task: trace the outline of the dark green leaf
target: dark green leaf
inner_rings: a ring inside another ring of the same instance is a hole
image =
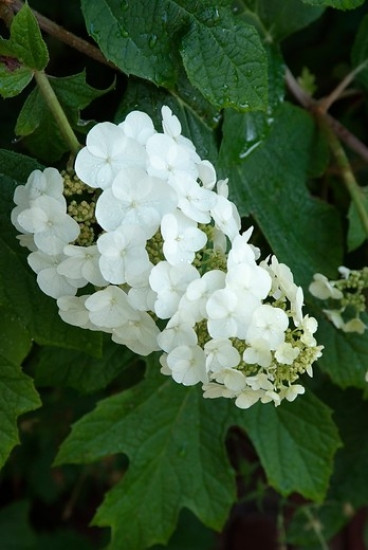
[[[361,22],[352,48],[351,57],[352,64],[355,69],[359,67],[359,71],[356,77],[367,90],[368,86],[368,15],[365,15]]]
[[[32,170],[44,168],[34,159],[26,155],[3,149],[0,149],[0,167],[1,165],[0,173],[20,182],[25,183]]]
[[[352,251],[359,247],[367,238],[365,230],[363,226],[354,202],[352,200],[348,213],[349,226],[348,230],[347,241],[348,252]],[[364,206],[366,211],[368,212],[368,188],[361,188],[361,202]]]
[[[5,63],[0,65],[0,94],[3,98],[7,98],[15,96],[19,94],[29,83],[33,77],[33,73],[28,68],[24,67],[20,67],[12,69],[9,69]]]
[[[334,383],[343,388],[351,386],[364,389],[366,388],[365,374],[368,369],[368,336],[366,332],[364,335],[356,334],[348,334],[336,329],[332,323],[321,317],[319,321],[318,339],[325,347],[322,357],[319,361],[319,365],[324,372],[328,373]]]
[[[337,499],[344,504],[348,504],[355,509],[368,504],[368,482],[366,472],[366,467],[368,459],[368,402],[362,399],[361,391],[355,390],[342,390],[332,387],[324,391],[324,398],[330,406],[334,407],[335,411],[334,415],[344,446],[336,453],[335,469],[331,480],[330,499]]]
[[[172,46],[179,41],[178,30],[187,20],[187,14],[176,3],[165,0],[142,0],[138,2],[134,2],[115,0],[96,0],[92,3],[88,0],[82,0],[82,8],[88,33],[93,37],[106,57],[114,63],[127,74],[132,74],[152,81],[160,86],[172,86],[176,80],[175,53],[176,49]]]
[[[280,261],[287,263],[293,271],[297,283],[305,286],[309,285],[314,273],[320,272],[330,275],[335,274],[336,266],[342,263],[342,245],[341,230],[337,212],[330,206],[310,196],[306,188],[308,176],[319,174],[327,161],[327,150],[324,143],[319,141],[319,135],[311,117],[305,112],[288,104],[283,104],[270,116],[255,113],[243,114],[226,111],[223,132],[223,138],[219,161],[222,177],[229,177],[230,193],[242,216],[252,214]]]
[[[35,550],[36,536],[29,524],[28,518],[30,506],[29,502],[23,500],[21,501],[16,501],[2,509],[0,512],[0,524],[1,542],[2,550]]]
[[[43,39],[36,19],[27,3],[26,3],[14,17],[11,24],[9,40],[0,39],[0,54],[7,56],[14,56],[23,66],[36,71],[40,71],[44,69],[48,63],[49,57],[47,47]]]
[[[41,403],[38,394],[34,388],[32,380],[22,372],[20,366],[15,363],[10,362],[7,358],[0,356],[0,421],[1,425],[0,438],[0,467],[2,467],[10,452],[15,445],[19,443],[17,427],[17,419],[19,415],[39,407]]]
[[[300,0],[238,0],[236,3],[237,14],[250,23],[255,25],[260,34],[268,43],[282,40],[289,35],[305,27],[322,15],[324,8],[307,6],[300,3]]]
[[[256,110],[265,110],[267,106],[267,58],[258,34],[254,28],[241,20],[229,15],[226,9],[218,9],[211,25],[197,23],[192,25],[188,33],[183,37],[181,53],[186,71],[190,80],[202,93],[206,99],[219,108],[230,107],[243,111]]]
[[[170,0],[142,0],[138,2],[111,0],[98,0],[94,2],[83,0],[82,7],[88,31],[96,41],[107,58],[112,61],[123,71],[149,80],[160,86],[172,89],[175,85],[181,70],[179,51],[182,55],[186,71],[192,84],[198,88],[206,98],[217,107],[230,106],[243,110],[256,109],[265,109],[267,105],[266,79],[267,75],[266,57],[258,35],[254,28],[235,18],[229,2],[218,1],[214,4],[208,0],[198,3],[191,0],[174,1]]]
[[[246,430],[256,449],[267,475],[268,481],[279,492],[284,495],[288,495],[295,491],[301,493],[304,497],[321,502],[325,497],[333,467],[333,457],[340,444],[338,433],[335,425],[331,418],[332,411],[309,391],[303,396],[299,397],[292,403],[284,402],[277,408],[270,404],[266,405],[258,403],[238,416],[238,423]]]
[[[177,528],[170,540],[168,544],[164,546],[160,545],[155,546],[150,549],[151,550],[213,550],[216,544],[216,534],[207,528],[197,520],[197,518],[187,510],[184,509],[180,515]]]
[[[22,322],[20,318],[15,315],[13,311],[2,307],[0,307],[0,356],[14,363],[21,364],[24,359],[28,354],[30,350],[32,342],[30,334]]]
[[[233,473],[227,460],[223,441],[227,428],[229,403],[224,400],[217,402],[203,400],[199,387],[187,388],[176,384],[159,373],[159,364],[151,361],[150,373],[145,381],[129,390],[101,401],[95,410],[80,420],[73,428],[72,433],[62,445],[57,458],[57,463],[70,462],[90,462],[109,454],[122,452],[128,454],[131,464],[122,481],[108,493],[103,504],[98,511],[94,523],[101,526],[110,525],[114,531],[110,549],[139,550],[156,543],[166,543],[174,529],[181,507],[189,508],[205,525],[215,529],[221,529],[235,496]]]
[[[30,508],[30,502],[23,500],[16,501],[2,509],[0,512],[0,522],[1,544],[2,550],[48,550],[51,548],[54,550],[65,550],[66,547],[69,550],[92,550],[92,545],[81,535],[68,530],[54,530],[50,533],[46,532],[36,533],[31,526],[29,518]]]
[[[303,2],[311,5],[320,6],[329,6],[338,9],[347,10],[354,9],[363,4],[365,0],[302,0]]]
[[[101,358],[94,358],[82,352],[78,352],[71,350],[44,347],[40,349],[37,358],[37,364],[35,372],[35,381],[38,386],[66,386],[71,387],[81,392],[92,392],[105,387],[120,373],[131,364],[135,356],[130,350],[123,346],[115,344],[109,338],[105,343]]]

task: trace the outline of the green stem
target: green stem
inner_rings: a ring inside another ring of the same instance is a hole
[[[45,101],[52,113],[65,140],[68,144],[71,151],[75,154],[79,151],[80,145],[61,106],[59,101],[51,85],[47,76],[44,71],[35,71],[34,75],[40,91]]]
[[[341,176],[355,206],[365,233],[368,238],[368,213],[364,207],[362,191],[354,176],[350,163],[340,142],[326,120],[324,114],[316,112],[317,117],[327,138],[331,150],[336,160],[338,166],[340,170]]]

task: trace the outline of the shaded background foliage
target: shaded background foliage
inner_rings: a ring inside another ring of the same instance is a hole
[[[277,536],[292,548],[321,548],[321,538],[328,541],[367,505],[367,403],[363,400],[364,374],[367,369],[367,337],[342,335],[326,322],[306,291],[306,300],[311,313],[321,319],[319,338],[326,350],[304,397],[275,409],[269,405],[238,412],[232,404],[201,400],[196,388],[181,388],[158,374],[154,357],[147,365],[131,353],[97,335],[65,326],[58,318],[54,303],[39,292],[8,222],[14,185],[24,182],[31,170],[42,165],[65,166],[65,146],[56,135],[56,127],[26,88],[19,96],[1,101],[1,247],[0,267],[1,343],[0,415],[2,420],[1,463],[12,451],[0,475],[0,534],[2,548],[25,550],[49,548],[92,549],[108,546],[112,527],[111,549],[164,548],[154,543],[169,541],[169,549],[223,549],[252,548],[251,531],[256,539],[254,548],[276,548]],[[102,49],[128,75],[92,60],[44,34],[51,58],[46,72],[58,78],[76,75],[61,92],[65,109],[81,140],[94,121],[121,120],[132,109],[141,108],[157,119],[158,107],[167,103],[181,119],[184,134],[192,139],[202,156],[213,161],[222,177],[229,177],[232,197],[245,219],[244,225],[255,224],[255,240],[265,253],[272,251],[293,269],[297,283],[306,288],[316,270],[333,278],[340,263],[361,267],[367,264],[366,241],[353,249],[347,245],[349,197],[341,185],[337,167],[329,162],[328,148],[310,114],[300,108],[284,88],[284,63],[310,87],[317,86],[316,97],[327,94],[351,68],[351,48],[368,7],[365,3],[350,12],[324,8],[329,2],[290,0],[219,2],[81,2],[74,0],[64,4],[35,0],[31,6],[76,34],[89,40],[86,28]],[[221,74],[206,41],[225,30],[225,51],[236,18],[240,26],[239,41],[254,40],[256,28],[261,37],[249,55],[259,61],[257,83],[235,57],[234,72]],[[356,93],[333,105],[331,113],[366,143],[368,139],[365,83],[358,82]],[[363,185],[367,175],[366,163],[351,153],[352,167]],[[148,35],[137,51],[122,56],[121,43],[129,53],[131,34]],[[17,440],[15,420],[7,414],[8,404],[16,402],[21,445],[12,449]],[[176,434],[167,452],[166,441],[154,436],[158,432]],[[358,7],[362,2],[343,1],[330,3],[338,7]],[[126,28],[119,27],[119,13],[130,14]],[[171,49],[169,34],[182,46]],[[227,91],[218,84],[224,76],[228,78]],[[105,30],[117,24],[112,37]],[[144,16],[151,9],[156,18]],[[204,76],[203,65],[212,69]],[[187,486],[191,478],[199,481]]]

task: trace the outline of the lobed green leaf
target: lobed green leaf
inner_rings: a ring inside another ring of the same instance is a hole
[[[68,462],[90,462],[108,454],[122,452],[128,455],[131,464],[123,479],[107,495],[93,522],[99,526],[110,525],[113,531],[110,549],[141,550],[155,543],[166,543],[173,531],[181,508],[185,507],[194,512],[204,524],[214,529],[220,529],[225,521],[235,496],[235,485],[232,471],[226,457],[224,443],[228,419],[228,403],[224,400],[217,403],[203,400],[199,387],[186,388],[176,384],[159,373],[158,361],[150,361],[149,373],[145,381],[129,390],[99,402],[96,409],[75,424],[70,435],[62,445],[56,460],[57,464]]]
[[[277,491],[286,496],[296,491],[305,497],[320,502],[325,498],[333,468],[333,458],[337,449],[341,444],[336,427],[331,417],[333,411],[309,391],[304,396],[298,397],[293,403],[283,402],[277,408],[270,404],[266,405],[259,403],[253,406],[242,415],[238,415],[238,423],[246,430],[256,449],[267,475],[268,481]]]

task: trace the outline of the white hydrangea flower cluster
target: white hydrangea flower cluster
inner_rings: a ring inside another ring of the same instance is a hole
[[[258,401],[280,403],[283,398],[291,401],[305,389],[297,380],[304,371],[312,377],[312,364],[322,353],[313,336],[317,328],[316,319],[302,315],[303,291],[295,285],[291,271],[274,257],[259,262],[260,251],[249,243],[252,228],[240,235],[240,217],[235,206],[228,198],[227,181],[217,181],[215,169],[211,163],[200,158],[192,142],[181,134],[181,124],[168,107],[162,107],[162,132],[157,132],[150,117],[143,112],[133,111],[118,125],[107,122],[98,124],[88,133],[86,145],[77,156],[75,166],[77,177],[63,176],[53,168],[33,172],[25,185],[16,189],[12,221],[19,231],[21,244],[29,248],[29,263],[43,292],[56,299],[62,320],[75,326],[110,333],[113,340],[142,355],[161,350],[162,373],[185,385],[202,383],[205,398],[232,397],[240,408],[247,408]]]
[[[345,332],[356,332],[362,335],[367,327],[360,316],[367,311],[366,298],[365,294],[368,288],[368,268],[366,267],[360,270],[351,270],[344,266],[340,266],[338,270],[341,276],[339,280],[330,280],[325,276],[319,273],[315,274],[309,289],[312,295],[331,304],[331,308],[322,309],[329,320],[333,323],[335,327]]]

